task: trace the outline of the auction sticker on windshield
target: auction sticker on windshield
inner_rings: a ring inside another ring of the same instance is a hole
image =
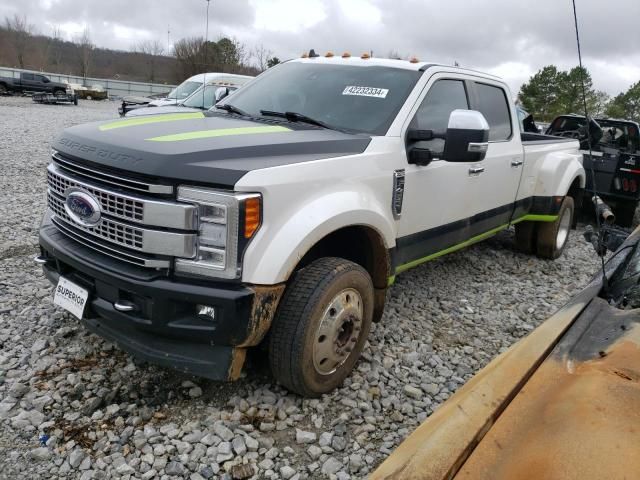
[[[344,90],[342,94],[347,95],[361,96],[379,98],[386,98],[389,91],[388,89],[376,88],[372,87],[354,86],[347,86]]]
[[[60,277],[55,291],[54,300],[54,304],[58,305],[71,313],[79,319],[82,319],[89,292],[72,282],[63,277]]]

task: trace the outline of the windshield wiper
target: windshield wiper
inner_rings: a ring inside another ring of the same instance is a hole
[[[300,122],[314,125],[319,126],[323,128],[338,131],[342,131],[336,127],[332,126],[321,121],[312,118],[300,113],[288,111],[286,112],[280,112],[265,110],[261,110],[260,113],[265,116],[272,116],[284,118],[292,122]]]
[[[224,110],[230,113],[234,113],[243,116],[250,116],[248,113],[232,105],[232,104],[227,103],[225,104],[215,105],[215,108],[219,109]]]

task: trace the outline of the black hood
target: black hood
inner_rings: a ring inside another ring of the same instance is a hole
[[[194,112],[127,118],[110,121],[85,124],[66,129],[56,140],[53,147],[66,156],[113,168],[159,178],[208,184],[232,188],[239,179],[249,171],[277,166],[361,153],[366,149],[372,137],[366,135],[352,135],[299,123],[255,121],[227,114]]]

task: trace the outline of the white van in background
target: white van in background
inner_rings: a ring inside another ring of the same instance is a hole
[[[192,76],[171,91],[166,98],[159,99],[149,102],[148,107],[154,107],[176,105],[185,100],[204,84],[212,81],[223,82],[232,82],[240,78],[243,79],[253,78],[248,76],[222,73],[205,73]]]
[[[153,115],[168,113],[182,113],[190,111],[194,111],[207,110],[214,106],[219,100],[229,95],[255,77],[250,76],[236,75],[226,75],[222,76],[216,73],[216,78],[212,80],[207,80],[206,85],[202,85],[185,99],[180,101],[174,105],[167,105],[154,108],[140,108],[129,111],[125,116],[127,117]]]

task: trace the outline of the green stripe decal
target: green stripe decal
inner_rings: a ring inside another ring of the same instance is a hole
[[[395,271],[396,275],[412,268],[450,253],[457,251],[486,239],[494,235],[507,228],[508,228],[509,224],[505,224],[477,236],[473,237],[466,241],[430,255],[397,267]],[[393,278],[395,281],[395,275]]]
[[[103,131],[127,127],[175,121],[205,118],[203,113],[199,112],[187,113],[163,114],[131,118],[127,118],[100,125],[99,130]]]
[[[557,220],[558,215],[543,215],[529,214],[511,222],[510,224],[505,224],[477,236],[473,237],[466,241],[430,255],[396,267],[395,274],[388,278],[388,286],[395,284],[396,275],[427,262],[477,243],[494,235],[514,224],[524,221],[545,222],[552,222]]]
[[[546,222],[553,222],[557,220],[558,216],[556,215],[544,215],[530,214],[522,217],[518,219],[513,221],[512,224],[515,224],[523,221]]]
[[[245,127],[210,130],[203,130],[155,137],[146,139],[147,141],[166,142],[170,142],[191,140],[198,139],[228,136],[251,134],[280,133],[290,132],[291,130],[282,126],[258,126],[256,127]]]

